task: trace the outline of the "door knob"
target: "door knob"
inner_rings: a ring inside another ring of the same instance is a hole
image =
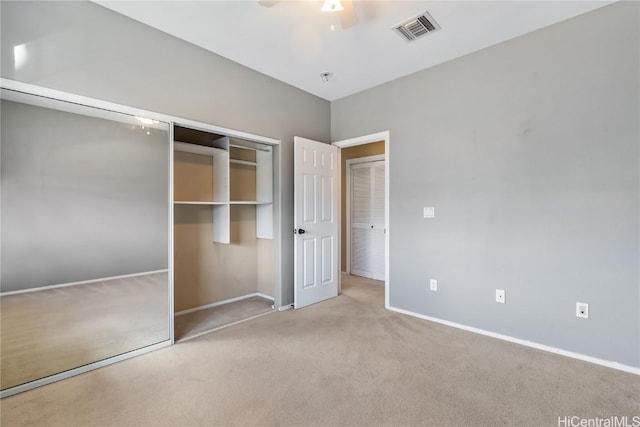
[[[305,234],[306,232],[305,230],[300,228],[300,229],[297,230],[297,233],[300,234]]]

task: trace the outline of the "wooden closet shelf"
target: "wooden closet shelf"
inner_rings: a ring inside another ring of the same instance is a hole
[[[267,205],[272,204],[272,202],[256,201],[230,201],[229,204],[234,205]]]

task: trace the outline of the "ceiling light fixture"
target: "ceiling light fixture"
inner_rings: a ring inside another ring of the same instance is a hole
[[[321,9],[321,11],[326,12],[337,12],[345,10],[341,3],[340,0],[324,0],[324,3]]]

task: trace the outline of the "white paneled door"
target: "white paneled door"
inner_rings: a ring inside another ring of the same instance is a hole
[[[351,274],[384,281],[385,275],[385,170],[384,160],[364,163],[355,163],[350,166],[350,216],[351,227],[350,232],[350,258]]]
[[[338,175],[337,150],[334,146],[298,137],[294,137],[294,258],[294,307],[299,308],[337,296],[338,288],[338,200],[337,181]]]

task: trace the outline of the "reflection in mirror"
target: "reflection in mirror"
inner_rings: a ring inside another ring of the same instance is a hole
[[[169,336],[169,279],[168,275],[169,211],[169,125],[161,122],[2,89],[1,105],[0,190],[1,251],[0,312],[0,377],[3,390],[168,340]]]

